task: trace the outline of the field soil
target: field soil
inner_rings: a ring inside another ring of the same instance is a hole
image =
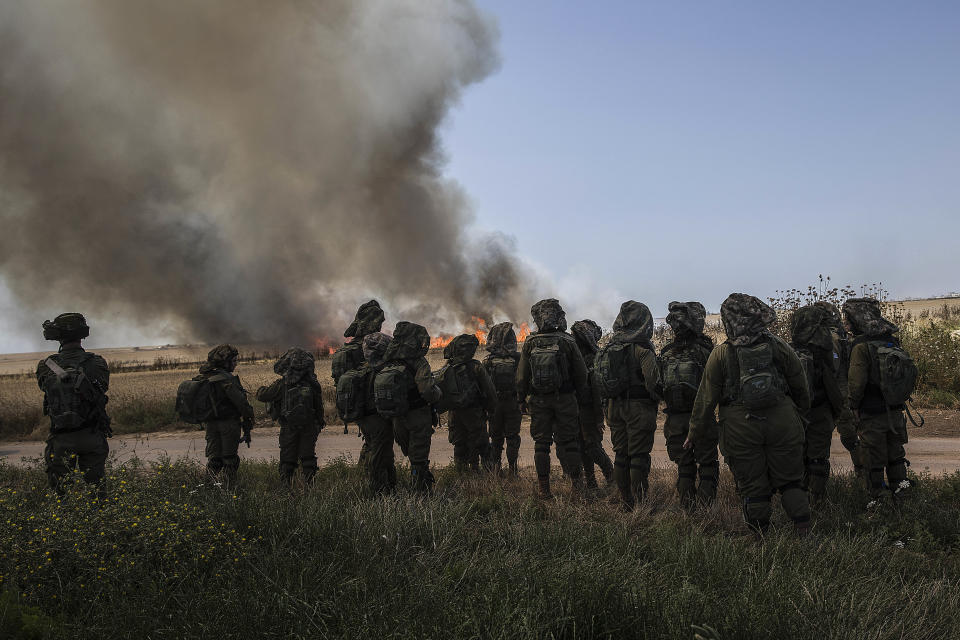
[[[943,410],[925,410],[926,423],[922,429],[910,428],[910,442],[905,446],[914,472],[928,471],[936,475],[960,470],[960,412]],[[168,431],[117,436],[110,440],[111,453],[119,463],[135,457],[150,461],[184,458],[204,461],[204,433],[198,430],[186,431]],[[343,425],[330,425],[322,431],[317,444],[317,454],[321,465],[342,457],[357,461],[362,443],[356,425],[350,425],[348,434],[343,434]],[[241,457],[269,460],[277,458],[279,451],[278,438],[279,428],[266,421],[260,421],[253,431],[253,442],[250,449],[241,444]],[[28,464],[43,457],[43,441],[0,441],[0,458],[14,464]],[[453,452],[446,428],[442,426],[434,435],[431,450],[431,461],[442,466],[452,462]],[[654,467],[673,468],[666,451],[661,419],[652,454]],[[533,443],[529,436],[529,422],[525,417],[521,434],[520,465],[530,467],[533,463]],[[847,470],[851,468],[850,458],[835,435],[830,463],[837,469]],[[612,456],[612,446],[608,430],[604,437],[604,449]],[[395,447],[397,459],[402,460],[402,453]],[[554,456],[554,466],[559,466]]]

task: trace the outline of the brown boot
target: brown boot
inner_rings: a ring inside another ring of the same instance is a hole
[[[538,476],[538,481],[539,497],[542,499],[552,499],[552,495],[550,485],[550,476]]]

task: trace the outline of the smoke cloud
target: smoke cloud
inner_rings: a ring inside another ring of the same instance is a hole
[[[436,131],[465,88],[497,70],[497,26],[468,0],[177,0],[38,0],[0,4],[0,275],[25,309],[108,310],[141,327],[163,326],[188,340],[304,341],[340,335],[359,303],[373,295],[386,304],[389,325],[402,318],[449,328],[473,317],[525,320],[537,285],[507,236],[472,232],[470,206],[460,186],[443,177],[444,158]]]

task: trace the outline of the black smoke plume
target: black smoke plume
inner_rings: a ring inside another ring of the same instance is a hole
[[[207,341],[300,341],[340,335],[359,303],[375,295],[387,304],[389,326],[402,315],[419,322],[459,324],[471,317],[525,319],[533,294],[529,278],[508,237],[470,232],[471,214],[464,192],[441,174],[445,161],[436,130],[465,88],[497,68],[497,26],[468,0],[176,0],[35,0],[0,4],[0,274],[24,308],[115,312],[140,327],[166,326],[184,338]]]

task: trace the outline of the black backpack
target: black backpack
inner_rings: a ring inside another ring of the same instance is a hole
[[[633,344],[626,342],[610,342],[599,350],[594,359],[594,376],[602,398],[617,398],[628,392],[633,383],[632,360],[631,354]]]
[[[184,422],[192,424],[200,424],[218,418],[217,408],[219,396],[214,382],[224,380],[223,375],[206,376],[202,374],[179,384],[176,396],[175,409],[180,419]]]
[[[280,400],[280,407],[279,414],[285,424],[293,428],[309,427],[317,422],[314,406],[316,390],[308,379],[302,379],[295,383],[289,383],[285,381],[283,394]]]
[[[681,412],[688,412],[692,410],[698,391],[703,372],[700,362],[690,357],[688,351],[681,351],[676,354],[670,350],[662,358],[662,368],[664,399],[668,408],[672,411]]]
[[[374,376],[374,396],[375,406],[379,415],[389,418],[405,416],[409,410],[409,394],[413,382],[409,368],[403,361],[394,361],[387,364]]]
[[[570,378],[568,360],[560,346],[561,337],[536,336],[533,341],[529,356],[530,376],[530,385],[535,394],[543,394],[556,393]]]
[[[367,399],[370,376],[375,372],[368,365],[345,372],[340,376],[336,386],[336,403],[338,414],[344,424],[357,421],[367,415]]]
[[[440,412],[471,408],[479,405],[481,394],[474,370],[474,361],[453,364],[447,363],[434,376],[437,384],[442,392],[442,396],[435,408]]]
[[[85,359],[76,365],[61,366],[52,356],[46,359],[45,364],[54,375],[44,378],[43,389],[45,396],[45,413],[51,418],[51,432],[74,431],[86,426],[92,426],[98,419],[101,408],[105,401],[105,395],[85,373],[81,363],[92,357],[89,353]]]
[[[340,377],[346,372],[360,367],[364,360],[361,341],[355,340],[338,348],[333,355],[331,361],[331,375],[334,381],[338,382]]]
[[[503,396],[516,395],[516,383],[517,361],[515,358],[507,356],[492,356],[486,360],[485,366],[499,395]]]
[[[760,409],[775,406],[785,398],[786,382],[775,361],[773,343],[766,339],[747,346],[734,346],[739,368],[739,380],[738,390],[739,398],[748,409]]]

